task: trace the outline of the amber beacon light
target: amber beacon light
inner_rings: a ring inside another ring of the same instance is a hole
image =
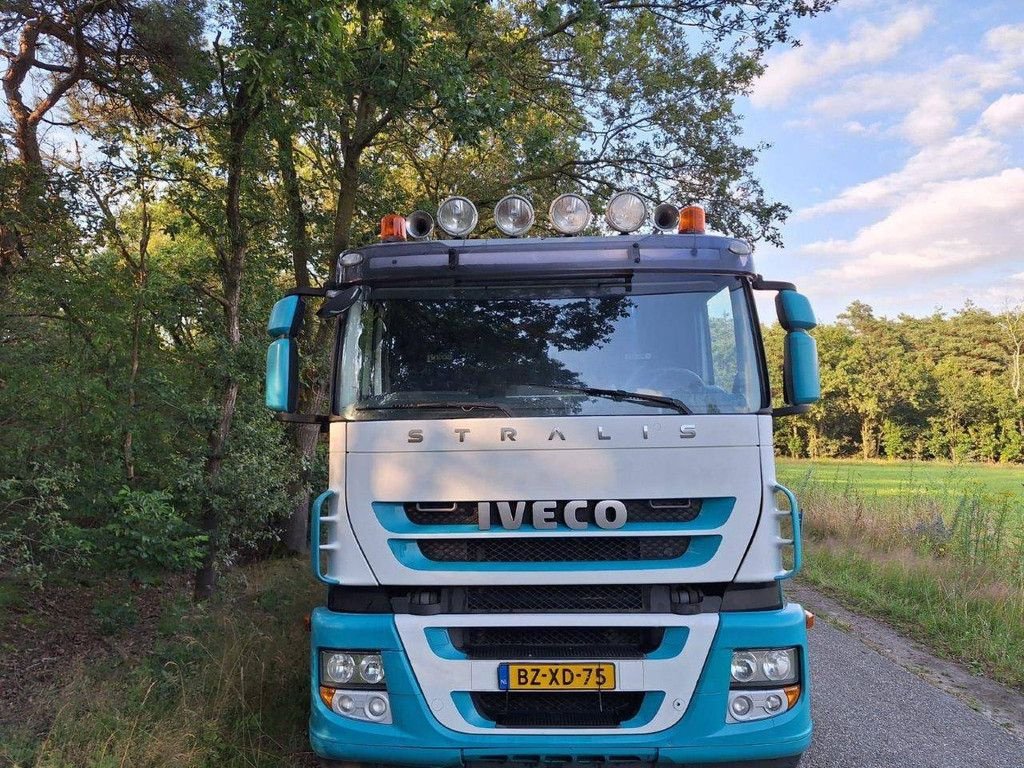
[[[706,226],[705,217],[705,211],[701,206],[691,205],[683,208],[679,213],[679,221],[678,232],[681,234],[704,234]]]
[[[393,242],[406,240],[406,223],[405,218],[397,214],[392,213],[385,216],[381,219],[380,230],[380,240],[383,242]]]

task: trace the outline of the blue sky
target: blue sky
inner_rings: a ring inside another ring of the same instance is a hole
[[[838,8],[823,17],[798,22],[794,30],[802,46],[773,51],[767,58],[768,70],[741,104],[747,142],[768,142],[757,171],[770,195],[790,205],[794,211],[784,228],[785,248],[758,247],[757,266],[766,277],[791,280],[812,297],[820,317],[829,321],[853,299],[865,300],[884,316],[959,309],[967,299],[991,309],[1024,302],[1024,0],[919,0],[840,0]]]

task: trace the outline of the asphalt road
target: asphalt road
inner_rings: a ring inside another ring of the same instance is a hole
[[[955,768],[962,765],[974,768],[1024,768],[1024,743],[956,697],[945,692],[877,652],[858,637],[820,620],[810,632],[810,643],[813,691],[812,704],[815,732],[812,747],[805,756],[800,768]]]

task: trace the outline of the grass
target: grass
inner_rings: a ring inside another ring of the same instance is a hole
[[[882,618],[947,658],[952,658],[1009,685],[1024,689],[1024,471],[983,466],[928,465],[888,462],[781,462],[779,466],[780,479],[796,491],[804,510],[804,529],[807,541],[804,578],[855,610]]]
[[[51,694],[52,720],[0,732],[0,765],[46,768],[83,765],[107,768],[162,766],[275,767],[313,765],[304,729],[308,710],[307,636],[302,619],[320,597],[305,568],[295,559],[240,568],[224,581],[220,595],[198,608],[183,595],[168,605],[160,619],[158,639],[147,657],[95,663],[68,669],[65,684]]]

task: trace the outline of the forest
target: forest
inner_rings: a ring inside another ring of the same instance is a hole
[[[279,550],[303,550],[310,490],[324,472],[317,427],[276,423],[261,404],[268,309],[285,289],[329,283],[338,253],[374,239],[383,214],[433,208],[448,193],[476,200],[482,213],[480,236],[493,233],[488,208],[509,191],[528,195],[540,211],[559,193],[576,190],[600,208],[614,190],[631,187],[653,199],[704,204],[713,228],[757,243],[781,244],[780,227],[790,209],[763,190],[754,170],[761,148],[745,145],[734,102],[750,88],[769,49],[793,44],[788,31],[793,19],[826,11],[834,0],[733,0],[671,3],[606,0],[548,3],[447,0],[383,2],[136,0],[116,2],[18,0],[4,4],[0,22],[4,109],[0,110],[0,567],[40,587],[54,570],[129,572],[139,579],[169,569],[193,572],[196,598],[211,596],[223,569]],[[969,306],[951,315],[885,320],[855,302],[837,322],[818,328],[825,397],[809,414],[781,423],[779,449],[791,455],[912,457],[1013,462],[1024,460],[1020,310],[995,314]],[[314,365],[304,370],[302,408],[317,413],[327,396],[326,371]],[[301,342],[309,360],[326,359],[329,325],[310,323]],[[780,355],[781,336],[766,328],[771,355]]]
[[[776,451],[791,457],[819,458],[842,457],[1019,463],[1024,462],[1024,360],[1024,302],[992,312],[966,302],[959,310],[918,317],[902,315],[894,319],[876,316],[870,306],[855,300],[831,323],[822,324],[815,330],[821,369],[822,399],[805,414],[776,422]],[[782,371],[782,331],[777,325],[765,329],[765,341],[771,372]],[[780,373],[773,383],[779,390]]]

